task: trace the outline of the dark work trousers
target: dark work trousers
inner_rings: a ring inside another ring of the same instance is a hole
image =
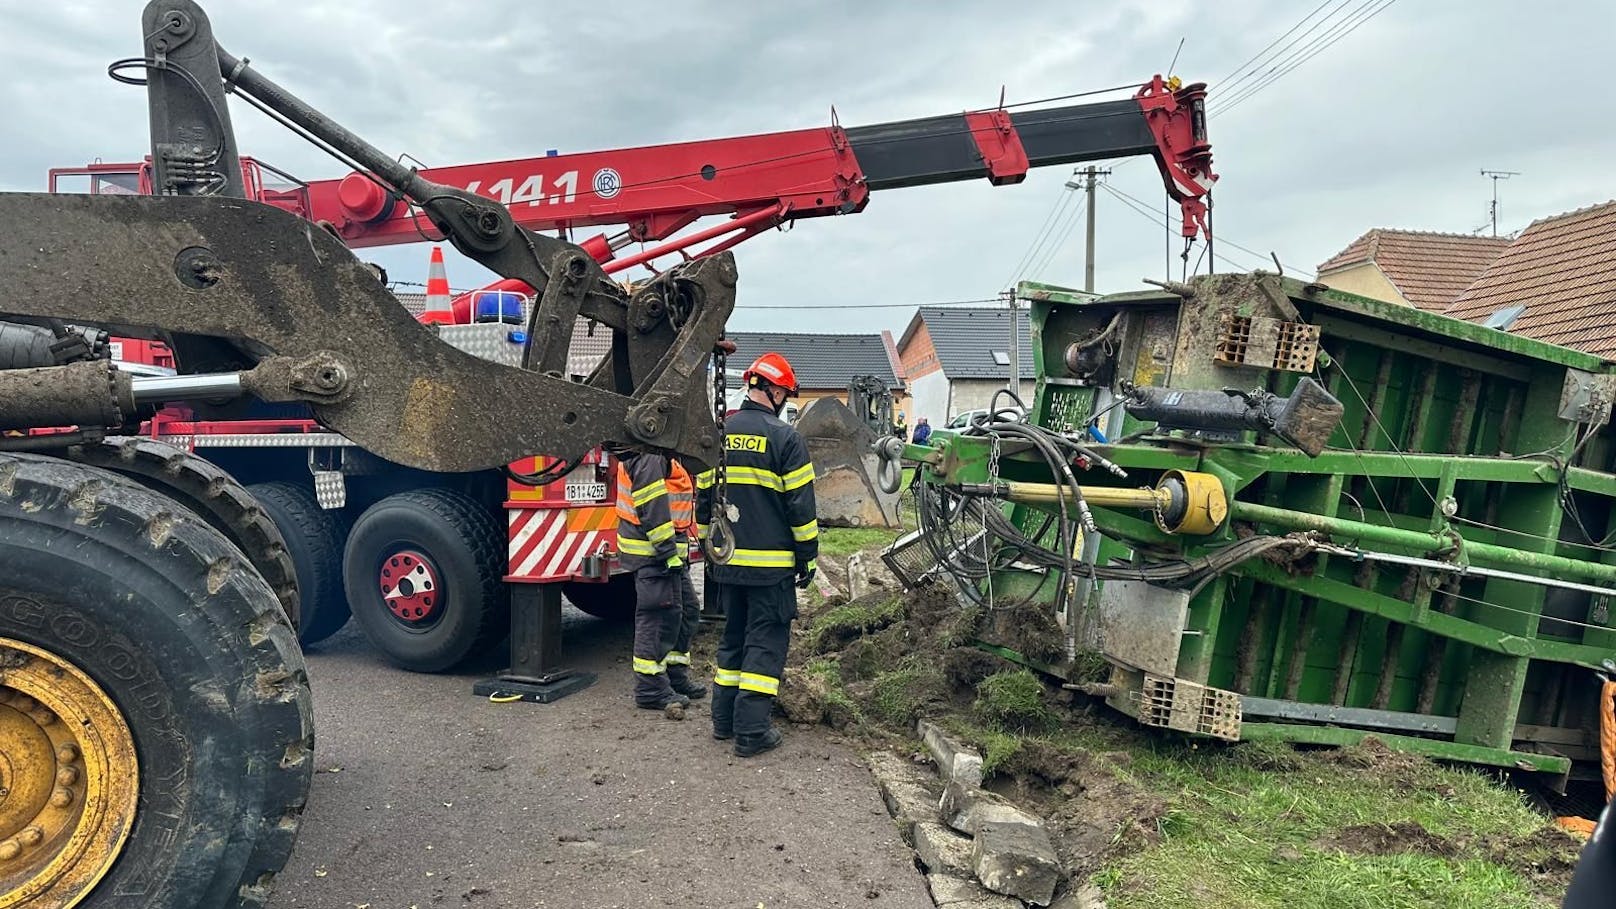
[[[636,680],[634,695],[637,703],[650,704],[666,700],[672,693],[669,677],[683,678],[691,661],[688,651],[699,617],[700,603],[686,570],[671,571],[657,567],[646,567],[635,572],[636,601],[633,664]]]
[[[714,732],[748,737],[761,734],[770,729],[770,716],[786,662],[791,622],[797,615],[796,592],[790,577],[777,584],[764,586],[720,585],[719,600],[725,612],[725,627],[717,650],[713,710]]]

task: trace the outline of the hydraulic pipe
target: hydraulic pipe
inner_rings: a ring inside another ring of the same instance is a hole
[[[1080,485],[1077,489],[1083,501],[1093,507],[1143,510],[1151,512],[1160,528],[1168,533],[1200,535],[1210,534],[1223,524],[1228,514],[1228,503],[1221,483],[1212,475],[1195,472],[1168,470],[1154,489]],[[1011,481],[1002,481],[992,484],[963,484],[960,489],[969,494],[991,495],[1012,502],[1041,505],[1058,503],[1063,494],[1069,500],[1073,497],[1071,488],[1052,484]]]
[[[1335,538],[1377,543],[1425,552],[1450,549],[1457,543],[1470,561],[1527,568],[1549,575],[1567,575],[1616,583],[1616,566],[1582,561],[1549,554],[1528,552],[1498,545],[1463,540],[1456,533],[1435,534],[1306,513],[1252,503],[1236,501],[1230,505],[1233,519],[1266,524],[1293,530],[1307,530],[1323,533]]]

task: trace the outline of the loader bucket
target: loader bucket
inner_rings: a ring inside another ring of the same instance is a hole
[[[796,427],[805,440],[815,469],[815,492],[819,522],[825,526],[894,528],[898,526],[898,493],[882,493],[875,482],[879,461],[872,448],[877,437],[864,422],[841,401],[833,398],[822,398],[809,402],[798,417]]]

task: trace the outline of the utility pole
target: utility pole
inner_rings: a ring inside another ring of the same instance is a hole
[[[1009,379],[1007,387],[1019,399],[1021,395],[1019,361],[1018,309],[1015,288],[1004,291],[1008,303],[1009,331],[1008,363]]]
[[[1490,207],[1490,216],[1492,236],[1496,238],[1498,234],[1497,226],[1498,202],[1498,182],[1520,174],[1519,172],[1489,169],[1480,169],[1480,175],[1491,178],[1493,186],[1492,199]]]
[[[1110,169],[1102,171],[1091,165],[1084,171],[1086,178],[1084,185],[1086,193],[1086,206],[1085,270],[1084,291],[1093,292],[1095,287],[1095,249],[1096,215],[1095,209],[1097,176],[1107,176],[1111,173]]]

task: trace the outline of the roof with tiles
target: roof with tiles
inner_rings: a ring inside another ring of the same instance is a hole
[[[1446,309],[1445,315],[1479,322],[1512,305],[1525,304],[1525,310],[1507,329],[1512,333],[1581,350],[1616,360],[1616,236],[1616,200],[1532,222],[1485,272]]]
[[[1009,326],[1007,308],[983,307],[920,307],[904,334],[900,346],[904,346],[913,336],[922,322],[926,327],[943,373],[949,380],[968,379],[1007,379]],[[1019,370],[1023,379],[1035,379],[1028,307],[1017,308],[1019,351]]]
[[[776,352],[785,357],[796,373],[800,387],[810,389],[845,389],[852,378],[861,375],[876,375],[893,388],[901,387],[882,335],[878,333],[862,334],[825,334],[730,331],[725,336],[737,344],[737,352],[729,357],[730,366],[747,364],[763,353]]]
[[[1510,238],[1375,228],[1361,236],[1341,252],[1318,267],[1318,279],[1326,284],[1330,273],[1366,263],[1373,263],[1410,303],[1422,310],[1441,312],[1453,303],[1510,245]]]

